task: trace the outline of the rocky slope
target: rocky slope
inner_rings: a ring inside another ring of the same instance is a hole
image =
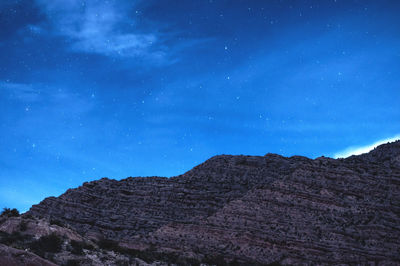
[[[366,264],[393,265],[400,264],[400,141],[379,146],[369,153],[344,159],[318,158],[314,160],[299,156],[288,158],[272,154],[261,156],[216,156],[180,176],[169,178],[154,177],[142,178],[129,178],[118,181],[105,178],[84,184],[76,189],[71,189],[59,197],[51,197],[32,207],[26,215],[65,226],[85,241],[91,241],[92,245],[107,249],[104,245],[98,245],[99,241],[117,241],[108,248],[130,264],[134,264],[141,259],[150,263],[155,260],[180,264],[197,264],[201,262],[209,264],[285,264]],[[90,252],[80,257],[82,265],[97,265],[87,258]],[[54,259],[60,264],[66,260]]]

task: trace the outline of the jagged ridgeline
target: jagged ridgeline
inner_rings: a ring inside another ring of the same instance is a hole
[[[159,261],[161,265],[171,263],[179,265],[198,265],[202,263],[210,265],[323,264],[361,264],[374,263],[391,265],[400,264],[400,141],[379,146],[369,153],[344,159],[318,158],[314,160],[299,156],[288,158],[273,154],[262,156],[215,156],[184,174],[173,178],[153,177],[128,178],[118,181],[106,178],[86,183],[75,189],[70,189],[60,196],[47,198],[20,217],[10,217],[1,219],[0,230],[12,240],[12,234],[18,234],[21,239],[4,241],[2,248],[28,248],[25,252],[37,254],[51,263],[77,265],[145,265]],[[41,246],[36,242],[51,235],[61,238],[58,250],[51,252],[45,249],[47,238]],[[18,227],[25,222],[25,231]],[[37,236],[34,240],[27,238]]]

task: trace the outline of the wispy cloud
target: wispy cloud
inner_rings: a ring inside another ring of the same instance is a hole
[[[363,146],[350,147],[333,155],[334,158],[345,158],[354,155],[359,155],[365,153],[367,153],[375,148],[380,145],[398,140],[400,140],[400,134],[393,137],[377,141],[369,145]]]
[[[4,96],[5,99],[9,99],[18,103],[26,104],[27,111],[29,111],[29,106],[38,105],[45,105],[46,107],[64,114],[77,115],[89,112],[95,106],[95,100],[88,95],[84,95],[74,92],[70,89],[58,86],[45,86],[44,84],[36,83],[16,83],[6,80],[0,81],[0,96]]]
[[[40,95],[40,91],[34,88],[31,84],[15,83],[7,81],[0,81],[0,93],[4,93],[6,94],[11,98],[24,102],[35,102],[39,99]]]
[[[160,47],[158,35],[153,32],[142,32],[138,27],[137,22],[133,16],[128,14],[136,5],[138,1],[100,1],[56,0],[52,1],[44,0],[35,0],[47,16],[50,23],[50,29],[53,34],[67,38],[70,49],[76,52],[80,52],[98,54],[114,57],[142,57],[152,59],[161,60],[165,54]]]

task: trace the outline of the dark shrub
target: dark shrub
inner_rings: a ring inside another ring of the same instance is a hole
[[[13,208],[14,209],[7,208],[3,208],[3,210],[1,214],[0,215],[0,216],[9,217],[19,217],[20,215],[19,211],[17,209]]]
[[[56,225],[62,227],[64,227],[64,225],[61,221],[57,220],[52,220],[54,219],[50,220],[50,225]]]
[[[78,266],[80,265],[80,261],[75,259],[70,259],[63,265],[68,266]]]
[[[169,262],[180,265],[186,265],[195,266],[199,266],[201,265],[200,261],[194,258],[177,258],[175,261],[171,260]]]
[[[89,250],[95,250],[95,247],[94,246],[90,244],[84,243],[84,244],[83,248]]]
[[[118,266],[129,266],[129,264],[130,266],[129,261],[123,260],[119,260],[114,263]]]
[[[6,245],[9,245],[18,242],[24,241],[25,239],[25,237],[19,232],[14,232],[11,234],[9,234],[5,232],[0,232],[0,243],[2,243]]]
[[[10,234],[4,232],[0,232],[0,243],[19,249],[25,249],[29,243],[31,243],[33,239],[33,235],[22,234],[19,232],[14,232]]]
[[[71,253],[77,255],[83,255],[83,248],[84,246],[82,242],[77,242],[79,241],[72,240],[70,243],[71,249]]]
[[[230,262],[229,265],[230,266],[240,266],[240,264],[237,260],[236,258]]]
[[[34,217],[30,214],[23,214],[23,218],[26,219],[34,219]]]
[[[99,240],[97,244],[98,244],[101,249],[111,250],[118,251],[120,248],[118,242],[117,242],[113,240],[107,239],[103,239]]]
[[[76,240],[71,240],[70,244],[71,248],[71,252],[76,255],[83,255],[83,249],[92,250],[95,248],[91,245],[84,242],[74,241]]]
[[[277,262],[273,262],[269,264],[267,265],[269,266],[281,266],[282,264],[280,262],[276,261]]]
[[[27,230],[27,222],[25,221],[21,221],[19,225],[19,230],[23,232]]]
[[[39,239],[33,242],[32,241],[31,248],[32,250],[39,255],[44,253],[47,252],[53,253],[57,253],[61,251],[62,244],[63,242],[61,238],[55,234],[54,233],[46,236],[43,236]]]

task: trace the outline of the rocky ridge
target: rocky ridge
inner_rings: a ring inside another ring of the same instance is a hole
[[[320,157],[314,160],[299,156],[285,157],[273,154],[262,156],[237,156],[225,155],[215,156],[184,174],[173,178],[149,177],[128,178],[118,181],[106,178],[86,183],[75,189],[70,189],[59,197],[51,197],[32,207],[26,215],[66,226],[70,232],[97,247],[99,241],[114,241],[114,254],[125,253],[119,260],[136,265],[158,261],[169,263],[192,265],[203,263],[214,265],[230,264],[234,265],[301,264],[368,264],[391,265],[400,264],[400,141],[379,146],[369,153],[344,159],[335,159]],[[85,252],[81,257],[81,265],[96,265]],[[60,264],[66,260],[55,259]],[[138,257],[145,260],[131,260]],[[11,228],[3,223],[3,228]]]

